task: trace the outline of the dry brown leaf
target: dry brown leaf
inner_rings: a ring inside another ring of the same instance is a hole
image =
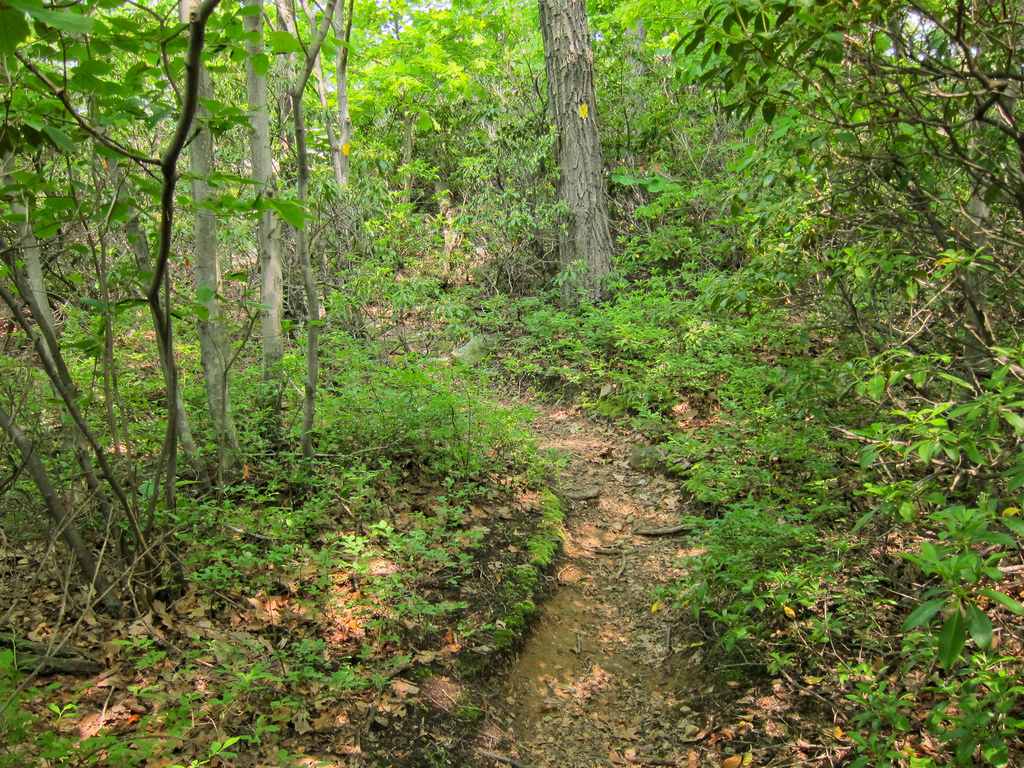
[[[721,768],[741,768],[743,761],[743,756],[735,755],[727,758],[722,761]]]
[[[392,690],[397,694],[401,696],[411,696],[419,693],[419,687],[417,686],[402,680],[395,680],[391,686]]]
[[[298,734],[303,735],[313,730],[309,723],[305,711],[299,710],[294,715],[292,719],[292,724]]]

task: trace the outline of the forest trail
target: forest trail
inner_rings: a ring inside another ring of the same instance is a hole
[[[543,447],[556,449],[569,459],[559,473],[557,490],[566,514],[564,555],[552,572],[552,590],[538,610],[534,626],[494,705],[478,749],[533,768],[550,765],[566,768],[624,765],[697,765],[705,752],[713,718],[701,713],[695,702],[710,693],[708,682],[695,678],[702,649],[677,636],[679,612],[655,605],[655,588],[680,577],[679,558],[691,544],[685,535],[645,536],[638,533],[677,525],[680,505],[690,495],[659,473],[639,471],[630,466],[631,451],[643,442],[639,434],[589,419],[578,408],[537,405],[533,428]],[[498,765],[493,757],[481,754],[479,765]]]

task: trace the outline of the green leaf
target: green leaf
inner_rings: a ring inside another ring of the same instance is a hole
[[[777,112],[777,108],[775,104],[771,102],[766,102],[762,104],[762,116],[766,125],[771,125]]]
[[[1003,523],[1008,529],[1019,537],[1024,538],[1024,520],[1015,516],[1004,515],[1000,518]]]
[[[1009,764],[1008,748],[1004,740],[998,736],[994,736],[982,745],[982,753],[986,761],[997,768],[1001,768]]]
[[[209,320],[210,312],[207,307],[196,302],[193,306],[194,313],[198,317],[200,321],[205,322]]]
[[[42,129],[45,134],[50,138],[57,147],[69,153],[73,153],[77,150],[74,142],[62,131],[49,125],[44,125]]]
[[[1024,605],[1012,598],[995,590],[988,588],[983,588],[978,592],[1006,608],[1016,615],[1024,615]]]
[[[885,377],[881,374],[875,374],[867,383],[867,394],[875,400],[880,400],[885,391]]]
[[[31,31],[23,12],[14,8],[4,6],[0,8],[0,55],[12,54],[20,43],[29,36]]]
[[[904,622],[902,626],[903,631],[907,632],[917,627],[930,621],[934,616],[947,602],[947,598],[940,598],[927,601],[919,606]]]
[[[967,626],[971,636],[977,646],[983,650],[988,650],[992,647],[993,637],[993,626],[989,616],[975,605],[969,603],[966,605],[967,611]]]
[[[267,198],[267,201],[283,219],[293,226],[299,229],[305,229],[305,221],[308,216],[302,207],[297,203],[293,201],[284,200],[277,198]]]
[[[865,469],[871,466],[877,458],[879,454],[878,448],[870,448],[863,451],[861,462],[861,469]]]
[[[1018,435],[1024,434],[1024,419],[1017,413],[1009,411],[1003,411],[1002,415],[1007,422],[1012,426]]]
[[[48,9],[24,7],[32,18],[49,26],[68,32],[78,34],[87,34],[93,30],[95,22],[92,18],[68,11],[57,11]]]
[[[947,670],[951,669],[959,658],[966,641],[966,625],[963,614],[958,606],[946,621],[939,636],[938,642],[939,658],[940,664]]]
[[[265,53],[261,53],[252,57],[252,64],[254,73],[259,77],[264,77],[269,73],[271,60]]]
[[[933,456],[939,445],[938,440],[930,440],[926,441],[922,441],[919,445],[918,452],[923,462],[927,464],[930,463]]]
[[[266,41],[270,47],[271,51],[276,54],[300,53],[302,49],[297,39],[288,32],[280,30],[271,30],[266,33]]]
[[[216,291],[211,286],[203,285],[196,288],[196,301],[202,304],[207,304],[215,297]]]

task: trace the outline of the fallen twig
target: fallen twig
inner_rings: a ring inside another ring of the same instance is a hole
[[[563,492],[562,495],[567,499],[573,501],[581,501],[595,499],[600,495],[601,489],[596,486],[592,488],[581,492]]]
[[[619,579],[622,575],[626,566],[628,553],[624,551],[622,554],[621,564],[614,578]]]
[[[670,535],[686,531],[689,527],[688,523],[667,528],[636,531],[634,534],[644,536],[661,536]]]

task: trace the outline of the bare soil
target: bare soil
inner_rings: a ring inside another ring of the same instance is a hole
[[[695,551],[685,535],[643,536],[637,532],[676,527],[681,504],[687,503],[677,484],[659,475],[630,468],[629,458],[641,437],[589,418],[574,408],[538,406],[534,428],[545,448],[555,448],[569,458],[559,477],[559,492],[566,508],[564,557],[553,574],[552,595],[538,610],[537,621],[504,684],[478,748],[480,765],[504,764],[563,766],[569,768],[630,764],[705,765],[715,717],[698,704],[714,692],[714,683],[698,676],[704,645],[680,634],[679,614],[655,599],[658,588],[682,576],[680,560]]]

